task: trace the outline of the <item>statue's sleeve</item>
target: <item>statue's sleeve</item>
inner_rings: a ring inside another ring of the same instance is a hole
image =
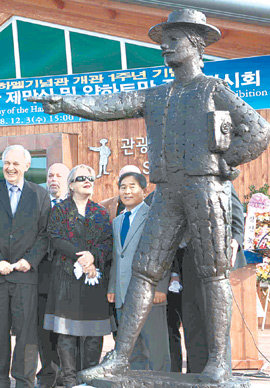
[[[232,120],[231,137],[231,141],[228,150],[223,153],[223,158],[229,166],[234,167],[257,158],[267,147],[270,139],[270,124],[259,115],[254,109],[241,99],[222,82],[219,82],[216,87],[213,96],[215,106],[215,110],[229,111]]]
[[[62,111],[69,114],[96,121],[103,121],[116,120],[120,119],[142,117],[144,109],[145,95],[145,91],[134,91],[130,92],[125,92],[105,95],[69,96],[63,96]]]

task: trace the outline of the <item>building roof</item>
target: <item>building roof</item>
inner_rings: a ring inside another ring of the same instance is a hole
[[[249,22],[257,24],[263,24],[270,25],[270,4],[269,0],[198,0],[126,0],[115,0],[113,1],[146,6],[150,7],[161,8],[172,10],[182,8],[193,8],[202,11],[208,16],[239,21],[248,23]]]

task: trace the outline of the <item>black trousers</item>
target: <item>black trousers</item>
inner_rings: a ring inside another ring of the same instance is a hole
[[[169,338],[170,351],[171,363],[171,372],[182,372],[182,357],[181,340],[181,336],[179,331],[181,323],[182,308],[181,304],[183,303],[181,301],[182,297],[181,293],[174,293],[169,291],[167,295],[167,318]]]
[[[61,375],[62,381],[64,386],[69,385],[76,385],[76,372],[82,369],[92,367],[98,364],[101,356],[103,341],[103,336],[95,337],[91,336],[85,337],[71,336],[73,335],[58,334],[58,352],[60,361],[61,371]],[[78,365],[78,361],[79,357],[81,359],[81,363],[82,364]]]
[[[11,373],[12,377],[16,379],[16,388],[33,388],[38,358],[37,323],[37,285],[25,284],[19,284],[8,282],[0,283],[0,376],[0,388],[10,388],[10,382],[9,375],[11,356],[11,343],[10,336],[11,326],[16,338],[16,342],[13,355]]]
[[[187,373],[201,373],[206,365],[208,359],[207,336],[207,329],[205,325],[205,313],[202,284],[201,279],[198,278],[196,271],[196,266],[194,258],[194,251],[190,243],[185,250],[185,253],[182,268],[182,279],[183,283],[182,300],[182,318],[188,362]]]
[[[43,325],[46,305],[47,299],[47,294],[38,294],[38,336],[39,352],[41,364],[42,367],[37,376],[39,383],[45,384],[50,386],[54,383],[56,376],[56,371],[60,364],[60,363],[57,351],[57,334],[47,330],[43,329]],[[54,364],[54,367],[51,366]]]

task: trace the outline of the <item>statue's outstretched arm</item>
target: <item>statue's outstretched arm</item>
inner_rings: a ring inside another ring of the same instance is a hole
[[[252,108],[227,87],[222,82],[216,88],[214,95],[215,109],[218,110],[229,111],[231,116],[232,122],[231,142],[228,150],[224,152],[223,157],[227,164],[232,167],[248,162],[258,157],[267,147],[270,140],[270,124],[265,120]]]
[[[64,95],[66,96],[58,95],[40,97],[28,98],[28,101],[35,102],[39,102],[43,104],[44,111],[49,114],[55,114],[61,112],[97,121],[105,121],[137,117],[142,117],[143,115],[145,96],[144,91],[126,92],[104,95],[98,95],[100,96],[92,95],[82,96]]]
[[[89,150],[94,151],[100,152],[100,147],[89,147],[88,146]]]

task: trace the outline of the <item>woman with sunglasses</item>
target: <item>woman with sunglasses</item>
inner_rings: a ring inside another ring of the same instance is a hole
[[[107,211],[101,206],[91,200],[93,192],[95,173],[91,167],[84,165],[78,165],[72,169],[68,177],[69,197],[54,207],[52,211],[48,226],[48,231],[51,241],[51,248],[53,260],[53,272],[44,321],[44,328],[59,334],[57,347],[64,386],[69,388],[76,385],[76,375],[77,369],[82,369],[98,364],[101,353],[104,335],[111,333],[111,323],[108,304],[106,296],[108,278],[112,253],[112,232]],[[80,365],[78,365],[79,353],[81,357]]]

